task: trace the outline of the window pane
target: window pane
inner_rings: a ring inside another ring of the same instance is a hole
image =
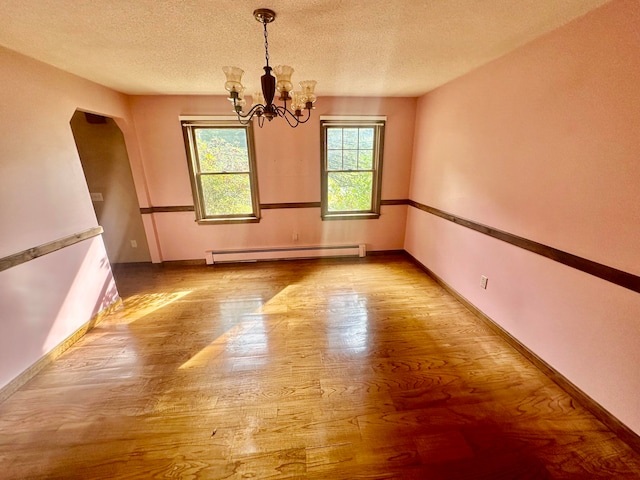
[[[342,149],[342,129],[338,128],[330,128],[327,132],[327,149]]]
[[[330,150],[327,152],[328,160],[328,170],[343,170],[342,163],[342,150]]]
[[[358,149],[358,128],[343,128],[343,148],[348,149]]]
[[[360,150],[358,157],[358,170],[368,170],[373,169],[373,150]]]
[[[218,174],[214,175],[202,175],[201,178],[204,200],[205,212],[206,216],[219,215],[240,215],[245,214],[249,215],[253,213],[251,197],[250,179],[249,174]]]
[[[342,148],[358,148],[358,128],[343,128],[342,131],[343,138],[342,141]]]
[[[359,128],[359,149],[365,149],[372,150],[373,148],[374,132],[374,128]]]
[[[328,175],[328,209],[330,212],[367,210],[371,210],[372,206],[372,196],[373,172],[331,172],[326,175]]]
[[[195,128],[194,131],[200,166],[200,172],[206,173],[237,172],[249,172],[249,161],[245,129],[241,128]]]
[[[343,166],[343,170],[357,170],[358,168],[357,162],[358,158],[358,150],[343,150],[343,157],[344,161]]]

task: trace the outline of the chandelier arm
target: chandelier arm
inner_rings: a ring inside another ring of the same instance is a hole
[[[299,123],[301,123],[297,116],[295,114],[285,107],[277,106],[277,111],[279,116],[285,119],[289,125],[293,128],[297,127]]]
[[[251,123],[251,119],[246,120],[239,116],[238,115],[237,119],[240,125],[245,126],[249,125]]]
[[[307,110],[307,115],[305,119],[303,120],[293,112],[285,107],[284,109],[291,117],[295,119],[296,123],[296,127],[299,124],[303,124],[309,121],[310,120],[311,110],[306,108],[303,110]],[[283,116],[284,118],[284,115],[280,115]],[[281,108],[283,107],[278,107]]]
[[[282,115],[282,116],[289,125],[290,127],[295,128],[297,127],[299,123],[295,117],[292,118],[295,120],[295,123],[292,123],[286,115]]]
[[[312,109],[304,109],[308,111],[306,119],[302,120],[300,120],[300,117],[297,117],[299,123],[302,124],[303,124],[309,121],[310,120],[311,110]]]
[[[245,114],[240,113],[236,109],[236,113],[239,119],[249,120],[249,122],[256,113],[259,109],[265,110],[265,105],[261,104],[256,104]],[[236,107],[236,103],[234,98],[234,108]]]
[[[236,112],[237,114],[237,118],[239,122],[242,126],[246,126],[250,124],[252,120],[252,117],[247,118],[242,116]]]

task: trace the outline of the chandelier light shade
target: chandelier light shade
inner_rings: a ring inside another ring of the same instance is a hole
[[[299,83],[300,89],[295,91],[291,79],[294,69],[287,65],[279,65],[272,68],[269,63],[267,24],[275,21],[275,12],[268,9],[257,9],[253,13],[255,19],[263,24],[265,44],[265,59],[264,74],[261,78],[261,91],[253,93],[251,107],[245,114],[244,109],[246,102],[244,96],[245,88],[242,83],[243,70],[237,67],[227,66],[223,67],[223,71],[226,76],[225,88],[229,93],[229,99],[233,104],[233,108],[240,122],[245,125],[257,117],[259,127],[263,126],[265,118],[269,121],[277,117],[284,118],[290,126],[295,128],[302,123],[306,123],[309,119],[317,97],[314,92],[316,84],[316,80],[306,80]],[[274,104],[276,89],[283,105]]]

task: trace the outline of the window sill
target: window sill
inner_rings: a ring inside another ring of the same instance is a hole
[[[260,223],[260,217],[250,216],[245,217],[225,218],[208,218],[196,220],[199,225],[215,225],[228,224],[251,223]]]
[[[322,215],[322,220],[350,220],[373,219],[379,219],[380,213],[366,212],[364,213],[326,213]]]

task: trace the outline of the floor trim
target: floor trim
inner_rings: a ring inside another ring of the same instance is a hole
[[[108,315],[112,313],[122,305],[122,300],[118,298],[108,306],[94,316],[88,321],[59,344],[12,380],[6,385],[0,388],[0,404],[6,400],[20,388],[30,381],[37,374],[49,365],[80,339],[89,331],[103,320]]]

